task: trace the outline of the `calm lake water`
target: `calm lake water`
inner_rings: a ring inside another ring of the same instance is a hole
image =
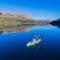
[[[56,59],[56,60],[60,59],[60,29],[56,27],[50,26],[33,26],[35,27],[31,27],[29,31],[25,32],[14,33],[6,34],[1,34],[0,37],[0,60],[44,60],[44,59],[48,60],[51,59],[49,60]],[[28,42],[33,40],[31,39],[35,36],[33,35],[38,35],[36,36],[40,35],[42,40],[41,43],[33,47],[29,48],[26,46],[26,42],[27,44]]]

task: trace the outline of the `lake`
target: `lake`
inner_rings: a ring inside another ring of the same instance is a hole
[[[59,60],[60,58],[60,29],[56,27],[52,26],[34,26],[30,28],[31,29],[26,32],[13,33],[5,34],[1,34],[0,37],[0,60],[45,60],[43,59],[49,60],[53,60],[54,59]],[[35,46],[30,48],[26,46],[26,42],[27,43],[30,41],[32,41],[32,39],[34,36],[35,35],[39,36],[40,35],[42,40],[41,43]]]

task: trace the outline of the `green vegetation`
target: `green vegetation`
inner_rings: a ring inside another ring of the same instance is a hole
[[[6,17],[0,17],[0,28],[4,29],[5,28],[9,28],[18,27],[16,26],[20,23],[19,22],[16,18]]]

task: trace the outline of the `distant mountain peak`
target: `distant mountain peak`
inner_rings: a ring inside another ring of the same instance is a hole
[[[18,17],[26,19],[31,19],[31,16],[29,16],[25,14],[18,14],[14,13],[13,15],[13,13],[5,12],[0,12],[0,16],[2,16],[9,17],[7,16],[14,17]]]

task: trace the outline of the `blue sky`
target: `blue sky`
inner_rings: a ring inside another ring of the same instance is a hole
[[[33,17],[31,18],[38,19],[52,19],[59,18],[60,16],[60,1],[58,0],[0,0],[0,11],[4,11],[17,13],[21,13],[25,14],[30,15]]]

